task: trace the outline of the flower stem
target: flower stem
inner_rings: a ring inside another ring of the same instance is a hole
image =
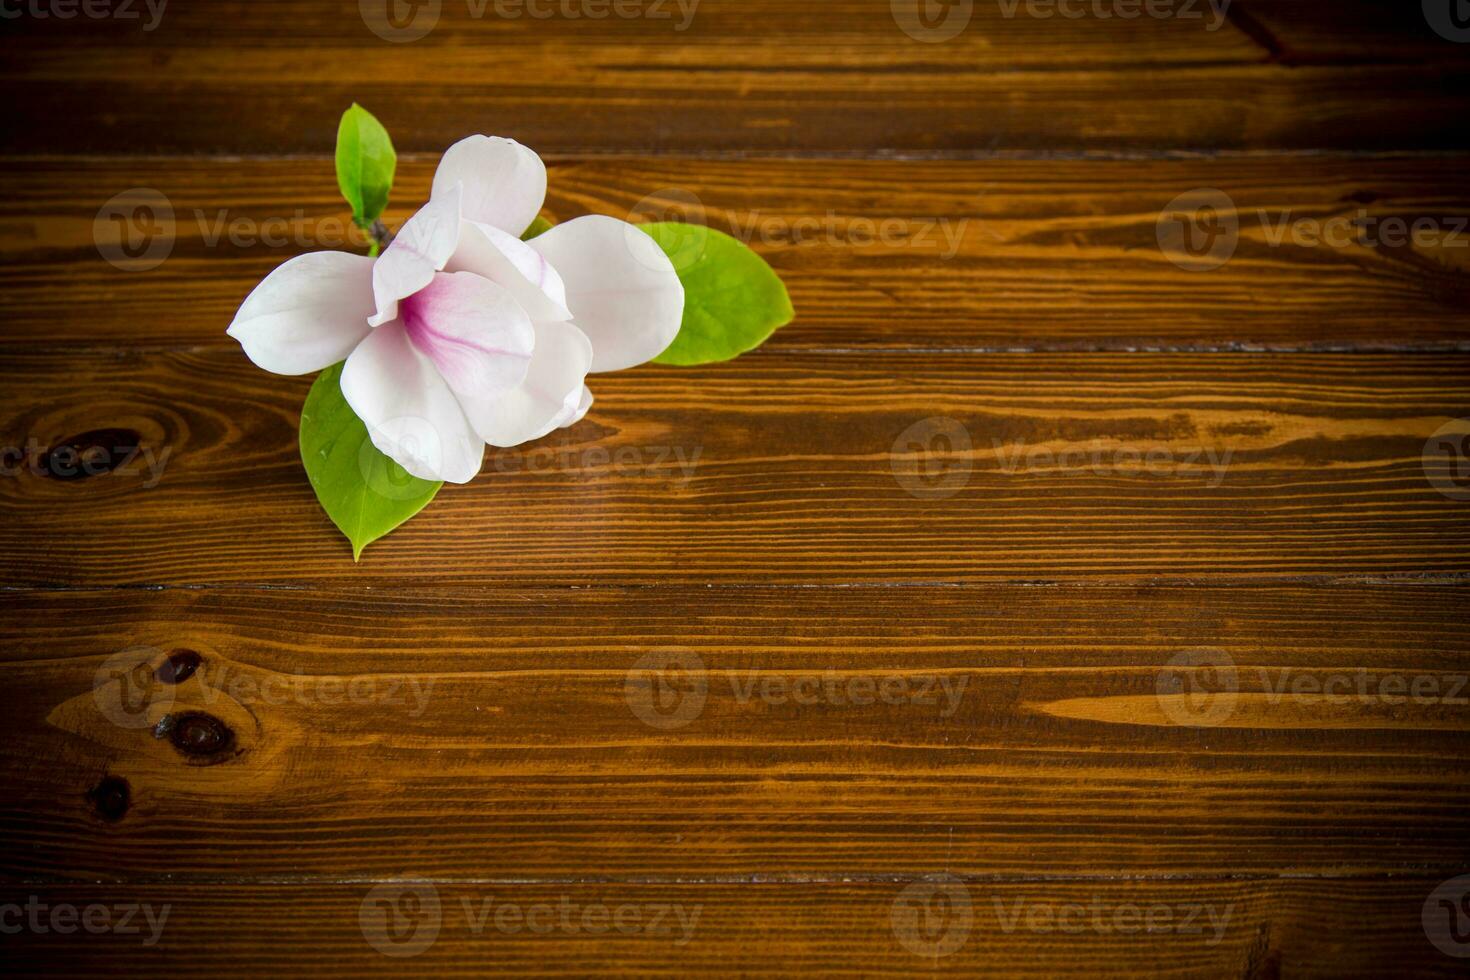
[[[368,240],[369,252],[369,257],[376,257],[393,241],[393,235],[381,220],[376,220],[370,225],[358,225]]]

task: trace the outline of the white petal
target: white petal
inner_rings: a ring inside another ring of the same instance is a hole
[[[345,359],[369,331],[367,317],[373,312],[372,259],[343,252],[317,252],[297,256],[280,265],[262,280],[244,301],[226,333],[240,342],[249,359],[265,370],[284,375],[312,373]]]
[[[454,143],[442,157],[432,184],[432,196],[437,197],[458,183],[463,186],[462,213],[467,219],[489,224],[517,237],[525,231],[539,212],[545,199],[547,181],[545,165],[536,153],[510,139],[475,135]]]
[[[471,272],[436,273],[429,285],[400,302],[401,321],[413,345],[432,362],[456,394],[487,395],[518,386],[525,378],[530,363],[535,337],[529,317],[504,288]]]
[[[340,381],[344,398],[368,428],[374,446],[421,479],[466,483],[477,474],[483,460],[484,444],[471,427],[452,391],[431,362],[414,348],[401,322],[395,320],[372,331],[347,360]]]
[[[536,323],[536,342],[529,372],[520,386],[507,392],[484,398],[460,398],[465,414],[483,441],[498,447],[507,448],[545,436],[575,412],[580,404],[586,374],[592,358],[592,346],[584,334],[570,323]]]
[[[570,417],[559,424],[559,428],[569,427],[584,418],[593,403],[593,396],[591,390],[584,384],[578,405]]]
[[[397,317],[397,302],[428,285],[436,271],[442,270],[457,246],[460,235],[459,189],[455,186],[424,206],[403,225],[390,244],[377,259],[373,268],[373,290],[377,312],[368,322],[375,327]]]
[[[504,286],[534,321],[567,320],[572,316],[567,308],[565,287],[558,273],[543,256],[518,238],[490,225],[467,220],[462,223],[459,246],[445,267],[445,271],[469,271]]]
[[[607,216],[589,215],[560,224],[527,243],[551,262],[565,283],[567,300],[575,324],[585,332],[594,346],[593,372],[618,370],[642,363],[660,354],[677,336],[682,319],[685,292],[671,262],[651,237],[627,223]]]

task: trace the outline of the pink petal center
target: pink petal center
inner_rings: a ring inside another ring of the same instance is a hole
[[[470,272],[436,273],[428,285],[400,302],[400,315],[410,342],[434,364],[451,388],[462,393],[483,395],[518,383],[525,373],[533,344],[529,320],[503,289]]]

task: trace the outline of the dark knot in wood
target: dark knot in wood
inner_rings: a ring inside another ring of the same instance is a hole
[[[231,755],[235,745],[235,735],[232,729],[218,718],[204,712],[191,711],[165,716],[155,728],[155,736],[161,738],[166,737],[179,752],[194,761],[211,764],[224,761]]]
[[[63,440],[48,450],[41,461],[40,469],[46,475],[58,480],[74,481],[111,472],[132,460],[139,451],[141,438],[138,432],[128,429],[99,429],[82,433]]]
[[[116,822],[125,815],[130,805],[130,786],[126,779],[109,775],[103,777],[96,786],[87,792],[86,797],[92,804],[97,814],[106,822]]]

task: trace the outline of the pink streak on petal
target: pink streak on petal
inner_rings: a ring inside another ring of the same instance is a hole
[[[400,314],[411,342],[432,361],[451,388],[464,393],[484,394],[520,383],[530,359],[532,343],[529,321],[502,289],[472,273],[438,273],[427,287],[401,301]]]

